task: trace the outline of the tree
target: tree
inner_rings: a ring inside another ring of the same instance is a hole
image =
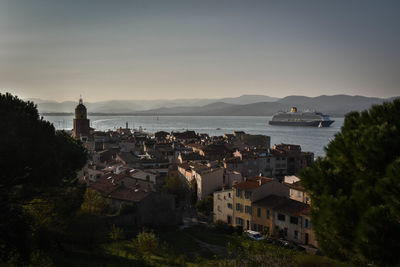
[[[156,235],[152,232],[141,231],[137,236],[135,241],[134,239],[135,245],[139,253],[145,257],[147,257],[152,254],[155,254],[160,251],[158,251],[160,246],[159,245],[159,241]]]
[[[109,238],[110,236],[111,240],[116,241],[123,240],[125,236],[124,231],[122,228],[115,226],[115,224],[112,224],[111,229],[109,234]]]
[[[85,192],[84,199],[84,200],[81,206],[81,211],[86,214],[97,215],[102,215],[104,214],[107,207],[107,203],[106,199],[101,196],[97,191],[93,189],[88,187]]]
[[[205,199],[201,200],[200,200],[196,203],[196,207],[197,211],[202,213],[208,216],[209,215],[212,213],[213,209],[213,197],[211,196],[207,196]]]
[[[77,184],[76,171],[84,166],[87,158],[87,153],[79,140],[74,139],[64,132],[56,132],[52,124],[40,118],[36,106],[31,102],[25,102],[10,94],[0,94],[0,166],[1,170],[0,177],[0,224],[0,245],[1,249],[0,258],[6,259],[13,250],[21,254],[22,258],[28,258],[33,245],[30,231],[32,225],[48,226],[50,221],[45,219],[46,213],[51,213],[46,216],[61,216],[67,219],[81,205],[83,191],[82,187]],[[43,205],[47,208],[41,212],[35,205]],[[64,222],[59,220],[58,225]]]
[[[176,202],[185,200],[186,192],[186,186],[184,183],[179,177],[175,176],[171,176],[166,179],[166,182],[162,188],[163,192],[175,195],[176,197]]]
[[[301,182],[311,197],[312,203],[311,221],[320,247],[327,255],[341,259],[356,259],[361,262],[382,265],[399,264],[400,256],[397,252],[400,248],[400,114],[400,98],[392,102],[381,104],[361,113],[351,112],[346,117],[342,129],[326,147],[326,157],[317,159],[315,163],[301,174]]]

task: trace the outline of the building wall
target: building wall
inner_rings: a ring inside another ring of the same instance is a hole
[[[302,236],[303,238],[302,225],[302,217],[296,216],[292,216],[284,213],[278,212],[274,212],[274,234],[275,236],[279,236],[279,230],[283,230],[285,239],[298,243],[303,243]],[[296,218],[297,218],[297,224],[292,223],[291,221],[291,217]],[[284,216],[284,221],[280,220],[279,218],[280,214]],[[297,232],[297,237],[295,233],[295,232]]]
[[[238,183],[243,181],[243,177],[242,176],[239,172],[233,171],[226,171],[226,173],[224,175],[224,182],[223,180],[224,185],[230,188],[232,188],[232,187],[235,182],[239,182]]]
[[[233,187],[234,193],[233,209],[234,213],[234,221],[233,225],[238,227],[240,220],[235,219],[238,218],[243,219],[243,226],[245,230],[251,229],[253,225],[253,210],[252,203],[265,197],[272,194],[280,196],[289,196],[289,188],[282,184],[277,181],[273,180],[251,190],[242,190],[239,193],[237,188]]]
[[[207,172],[209,171],[199,173],[195,172],[194,171],[194,176],[196,180],[197,184],[197,191],[198,199],[203,199],[207,196],[212,194],[214,192],[221,189],[223,184],[223,180],[224,170],[223,168],[217,168]]]
[[[303,221],[303,234],[302,236],[303,244],[308,245],[315,246],[313,247],[318,247],[318,245],[317,240],[316,240],[314,231],[312,229],[311,221],[309,216],[305,216],[305,215],[302,217]],[[308,242],[306,242],[307,240],[306,235],[308,235]]]
[[[289,188],[283,184],[275,180],[263,184],[262,186],[261,186],[254,189],[251,196],[251,201],[253,202],[261,199],[265,197],[273,194],[279,196],[284,196],[288,197],[289,195]]]
[[[274,222],[274,217],[273,210],[263,207],[256,205],[252,205],[252,230],[270,234],[271,235],[273,231],[274,227],[273,220]]]
[[[191,170],[187,170],[178,166],[178,169],[179,177],[184,179],[188,185],[189,185],[193,178],[193,175]]]
[[[293,189],[291,188],[289,192],[289,197],[294,200],[308,204],[311,204],[310,197],[309,199],[307,195],[304,191]]]
[[[251,200],[250,198],[246,198],[246,190],[242,190],[237,188],[233,188],[233,214],[234,218],[233,222],[233,226],[241,226],[244,228],[243,229],[247,230],[251,228],[251,217],[252,219],[251,212]]]
[[[214,192],[213,203],[214,223],[218,220],[222,221],[228,224],[232,225],[233,221],[233,190],[231,189],[227,189],[229,190],[225,190]]]
[[[75,138],[88,137],[90,133],[89,132],[89,120],[87,119],[74,119],[73,122],[73,135]]]

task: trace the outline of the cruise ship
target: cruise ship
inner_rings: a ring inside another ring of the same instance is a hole
[[[335,121],[330,119],[330,117],[319,112],[298,112],[296,107],[292,107],[291,112],[280,112],[274,115],[272,119],[269,123],[271,125],[296,126],[303,126],[324,127],[328,127]]]

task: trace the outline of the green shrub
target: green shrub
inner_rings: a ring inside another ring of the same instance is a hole
[[[197,211],[204,214],[208,216],[209,215],[212,213],[213,209],[213,197],[211,196],[207,196],[205,199],[197,201],[196,206],[195,206]]]
[[[143,256],[154,254],[159,250],[159,241],[155,234],[152,232],[141,231],[137,236],[135,241],[135,245],[139,253],[140,252]]]
[[[124,239],[125,235],[124,236],[124,231],[123,229],[118,227],[113,224],[110,231],[109,236],[113,241],[118,241]]]

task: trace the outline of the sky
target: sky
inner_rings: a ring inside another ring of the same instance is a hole
[[[0,0],[0,92],[10,92],[22,98],[37,98],[60,101],[78,99],[80,94],[88,101],[100,101],[114,99],[157,99],[233,97],[245,94],[258,94],[280,97],[291,95],[303,95],[310,96],[342,94],[387,97],[400,95],[400,1],[354,0],[323,1],[319,0],[241,0],[184,0],[180,1],[168,0],[152,1],[112,0]]]

